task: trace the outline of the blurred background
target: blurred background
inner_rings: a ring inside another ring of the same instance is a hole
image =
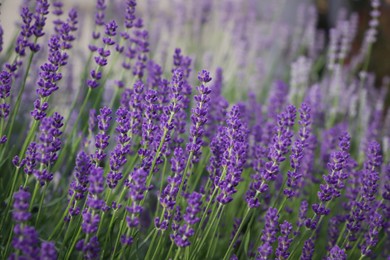
[[[306,41],[309,46],[314,40],[319,48],[328,42],[329,29],[336,26],[342,15],[347,19],[354,13],[358,16],[357,33],[348,57],[355,56],[359,51],[369,22],[371,9],[369,0],[286,0],[264,1],[260,0],[192,1],[170,0],[144,0],[137,3],[137,13],[143,18],[145,26],[148,29],[153,59],[166,68],[176,47],[180,48],[195,61],[195,70],[202,68],[214,70],[218,67],[223,67],[228,84],[227,90],[232,89],[239,82],[251,90],[259,88],[259,81],[269,84],[270,79],[280,78],[287,79],[285,72],[301,53],[310,57],[310,53],[302,53],[296,48]],[[390,0],[381,1],[377,41],[374,45],[368,71],[375,73],[375,86],[381,86],[382,78],[390,74]],[[76,5],[81,13],[80,18],[81,29],[78,36],[81,41],[86,54],[88,50],[88,43],[93,25],[96,0],[64,0],[65,10]],[[0,21],[4,29],[4,46],[8,46],[15,36],[20,4],[24,1],[12,0],[2,0]],[[115,14],[121,12],[122,0],[111,0],[108,13]],[[351,61],[347,57],[346,64]],[[236,92],[232,95],[240,94]]]

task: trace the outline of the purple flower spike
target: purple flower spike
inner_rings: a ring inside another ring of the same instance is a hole
[[[261,238],[262,244],[258,249],[258,256],[255,258],[258,260],[265,260],[269,258],[273,251],[272,245],[276,240],[276,235],[278,231],[278,218],[279,220],[278,210],[274,208],[269,208],[265,217],[265,224],[263,232]]]
[[[188,247],[191,243],[188,239],[195,234],[195,230],[190,226],[194,225],[200,221],[200,218],[196,215],[201,211],[202,197],[201,193],[194,192],[189,195],[187,200],[188,206],[185,213],[183,218],[186,223],[179,227],[176,234],[172,234],[171,236],[178,247]]]
[[[299,120],[300,129],[299,132],[299,138],[294,142],[291,153],[290,159],[290,163],[292,170],[289,170],[287,174],[288,177],[287,182],[287,187],[284,191],[284,194],[289,198],[297,195],[298,193],[297,186],[301,183],[300,179],[302,178],[302,174],[300,170],[301,164],[305,154],[305,147],[308,147],[307,141],[310,136],[310,127],[311,123],[310,116],[310,112],[311,110],[309,106],[303,103],[299,111],[301,120]]]
[[[227,127],[222,130],[223,135],[221,138],[225,146],[221,162],[223,173],[227,176],[222,176],[216,175],[214,181],[215,185],[220,188],[221,192],[217,197],[217,201],[222,204],[226,204],[233,200],[233,194],[237,192],[235,187],[242,181],[241,175],[245,165],[248,148],[248,131],[246,126],[240,119],[240,111],[239,106],[235,105],[231,110],[226,121]]]
[[[13,253],[10,257],[10,259],[36,259],[39,254],[39,239],[37,231],[33,227],[29,226],[25,226],[21,224],[17,224],[14,228],[14,237],[12,243],[13,247],[18,253]]]
[[[160,204],[166,209],[167,213],[162,220],[158,216],[155,220],[156,227],[162,230],[166,230],[168,228],[168,224],[176,204],[176,198],[179,191],[179,188],[181,184],[183,176],[182,176],[185,166],[185,159],[183,149],[179,147],[174,150],[174,154],[171,160],[171,169],[174,175],[167,178],[168,183],[160,195]]]
[[[377,245],[379,238],[378,240],[379,231],[381,230],[383,223],[383,219],[382,215],[375,211],[373,215],[370,216],[369,223],[369,229],[367,233],[366,233],[364,237],[364,241],[361,247],[361,251],[362,255],[366,256],[370,255],[372,251],[371,249],[375,247]]]
[[[200,80],[201,84],[197,89],[200,95],[196,95],[194,98],[196,102],[196,108],[193,108],[191,118],[192,124],[190,130],[190,137],[189,142],[187,145],[187,151],[192,154],[191,162],[195,163],[199,161],[201,153],[201,148],[203,144],[204,126],[207,121],[208,108],[208,104],[210,100],[209,94],[210,96],[211,90],[204,84],[212,80],[211,79],[208,72],[204,70],[199,73],[198,78]]]
[[[301,260],[311,260],[314,252],[314,243],[312,239],[310,237],[309,239],[305,241],[302,251],[302,253],[300,259]]]
[[[370,142],[366,150],[366,156],[367,158],[364,164],[364,168],[362,172],[360,192],[361,196],[354,199],[352,203],[353,207],[351,211],[347,217],[346,226],[348,230],[348,238],[349,242],[354,242],[358,233],[362,227],[362,222],[367,219],[366,213],[371,211],[370,210],[374,207],[373,202],[375,201],[376,195],[378,191],[379,182],[379,176],[378,167],[382,164],[381,148],[379,144],[375,142]],[[348,243],[346,248],[350,247],[350,243]]]
[[[95,139],[95,144],[96,150],[92,157],[95,162],[96,165],[99,165],[100,162],[103,161],[107,154],[103,151],[108,147],[109,143],[110,136],[107,134],[109,130],[111,119],[112,121],[112,111],[109,107],[104,107],[100,109],[100,113],[98,117],[97,116],[99,132],[96,136]]]
[[[27,210],[29,210],[31,194],[27,191],[21,187],[18,192],[17,191],[14,195],[13,212],[12,211],[13,220],[19,223],[28,221],[31,217],[31,213]]]
[[[49,10],[49,4],[47,0],[38,0],[36,4],[35,12],[33,16],[35,20],[33,25],[31,29],[36,38],[42,37],[45,34],[43,30],[46,23],[47,16],[49,13],[48,8]],[[40,47],[37,43],[35,46],[32,42],[30,45],[30,49],[34,52],[35,52],[39,51]]]
[[[40,259],[43,260],[56,260],[57,258],[57,252],[55,246],[56,245],[52,242],[43,242],[41,246],[40,255]]]
[[[10,106],[8,103],[7,99],[10,95],[11,86],[12,80],[12,74],[4,70],[0,72],[0,101],[1,99],[0,106],[0,121],[1,121],[5,122],[8,117],[10,110]],[[5,136],[0,136],[1,140],[0,139],[0,144],[5,143],[7,139],[8,138],[4,135]]]
[[[329,255],[326,259],[329,260],[346,260],[347,256],[344,249],[340,249],[337,245],[330,250]]]
[[[346,171],[349,158],[350,137],[348,133],[344,133],[339,140],[339,146],[340,150],[332,152],[330,158],[328,165],[329,174],[323,176],[326,184],[320,184],[320,190],[318,193],[318,197],[322,203],[324,203],[340,196],[341,192],[345,185],[344,182],[349,176],[348,172]],[[323,204],[313,204],[313,209],[317,215],[326,215],[329,213],[329,209],[325,208]]]
[[[268,159],[269,159],[259,171],[251,176],[252,180],[249,189],[246,194],[246,200],[250,208],[254,208],[260,206],[258,195],[264,193],[268,190],[268,186],[267,182],[274,181],[277,177],[280,170],[279,167],[280,163],[286,159],[285,156],[289,151],[293,134],[292,128],[295,122],[296,110],[294,106],[290,105],[285,110],[285,111],[277,116],[277,123],[275,127],[275,132],[270,149],[269,148]]]
[[[89,241],[86,241],[83,239],[77,242],[76,247],[76,249],[83,252],[83,255],[85,259],[91,259],[89,260],[101,258],[99,257],[100,247],[99,242],[97,236],[93,236]]]
[[[126,217],[128,228],[133,228],[139,226],[139,215],[143,212],[143,207],[139,205],[140,201],[144,199],[144,193],[148,188],[146,185],[146,180],[148,173],[144,169],[140,168],[133,171],[125,182],[126,187],[129,189],[129,196],[132,202],[130,206],[126,208],[128,214]]]
[[[290,254],[288,250],[293,239],[289,238],[289,237],[292,232],[292,226],[289,222],[285,220],[280,226],[281,237],[280,235],[278,238],[278,245],[275,254],[278,259],[286,259],[288,258]]]
[[[72,182],[71,183],[69,191],[69,195],[73,195],[75,192],[75,196],[76,200],[80,200],[84,198],[88,187],[90,170],[92,166],[92,163],[89,156],[84,152],[80,152],[77,156],[76,161],[76,165],[74,171],[74,178]]]
[[[104,178],[103,176],[104,172],[103,168],[97,167],[99,168],[92,167],[91,171],[88,177],[89,184],[89,188],[88,189],[89,193],[94,194],[92,195],[97,195],[103,192],[104,188]]]
[[[102,67],[106,66],[108,62],[108,58],[111,54],[111,50],[107,49],[110,46],[115,44],[115,42],[114,37],[115,37],[118,26],[115,21],[115,20],[108,22],[105,27],[105,37],[103,37],[102,41],[104,45],[104,47],[99,48],[95,46],[93,46],[93,50],[98,52],[98,55],[94,57],[94,60],[97,66],[97,68],[96,69],[92,69],[90,73],[91,79],[87,79],[87,85],[91,88],[95,88],[99,87],[100,83],[101,82],[99,82],[102,77]],[[91,50],[91,45],[90,48]]]

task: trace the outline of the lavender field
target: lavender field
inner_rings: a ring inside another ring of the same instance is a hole
[[[311,1],[203,0],[196,1],[118,0],[73,1],[69,0],[23,0],[1,5],[0,29],[0,259],[170,259],[174,260],[221,259],[322,259],[333,260],[390,259],[390,116],[387,99],[390,88],[390,77],[378,77],[369,68],[378,39],[383,3],[379,0],[369,0],[369,20],[364,29],[363,37],[359,37],[360,20],[356,13],[340,8],[333,26],[326,31],[318,27],[318,9]]]

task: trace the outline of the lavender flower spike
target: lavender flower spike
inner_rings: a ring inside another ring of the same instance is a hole
[[[326,259],[329,260],[346,260],[347,256],[344,249],[341,249],[336,245],[330,250],[329,255]]]
[[[278,246],[276,250],[275,254],[278,259],[288,259],[288,258],[290,254],[288,250],[292,241],[291,237],[290,239],[289,237],[292,232],[292,226],[289,222],[285,220],[280,226],[280,230],[281,234],[278,239]]]
[[[279,220],[278,210],[274,208],[269,208],[266,214],[265,219],[265,224],[262,236],[261,235],[261,240],[263,244],[258,248],[258,256],[255,258],[258,260],[264,260],[268,259],[271,254],[272,256],[273,249],[272,245],[276,240],[276,235],[278,231],[278,218]]]
[[[203,144],[203,139],[204,131],[203,127],[207,121],[208,108],[208,104],[210,100],[209,94],[210,96],[211,91],[205,84],[211,81],[211,78],[208,71],[202,70],[198,75],[198,79],[202,84],[196,89],[199,91],[199,95],[196,95],[194,98],[196,102],[196,108],[192,109],[192,113],[191,118],[192,124],[190,130],[190,135],[189,142],[187,145],[187,151],[193,156],[190,158],[194,163],[199,161],[201,153],[201,148]]]

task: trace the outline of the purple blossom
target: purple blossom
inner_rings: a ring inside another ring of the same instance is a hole
[[[112,115],[112,111],[109,107],[104,107],[100,109],[100,113],[97,118],[98,122],[99,133],[96,135],[95,140],[95,144],[96,150],[92,157],[95,162],[96,165],[99,165],[100,162],[103,161],[106,156],[106,154],[104,151],[107,147],[109,143],[110,135],[109,137],[108,132],[112,118],[111,113]]]
[[[278,245],[276,249],[275,254],[278,259],[286,259],[288,258],[290,254],[288,250],[293,239],[289,237],[292,232],[292,226],[289,222],[285,220],[281,225],[280,223],[280,230],[281,234],[278,238]]]
[[[125,89],[122,96],[121,101],[121,105],[130,111],[130,123],[129,121],[130,129],[130,136],[132,137],[135,135],[140,133],[140,129],[142,121],[142,115],[144,107],[143,108],[142,102],[144,97],[143,93],[145,87],[142,81],[136,81],[132,89]]]
[[[346,260],[347,256],[344,249],[341,249],[336,245],[330,250],[329,255],[326,259],[329,260]]]
[[[286,109],[285,111],[277,116],[278,119],[277,124],[275,127],[275,132],[268,155],[268,160],[260,170],[251,176],[252,180],[249,188],[246,194],[246,200],[250,208],[254,208],[260,206],[258,195],[264,193],[268,190],[268,186],[267,182],[275,180],[279,172],[279,164],[285,160],[285,156],[288,152],[291,144],[291,139],[293,135],[292,128],[294,124],[296,115],[296,110],[294,106],[290,105]]]
[[[273,85],[272,91],[269,98],[268,104],[268,118],[272,118],[276,121],[278,120],[277,116],[282,112],[283,108],[285,105],[287,98],[288,91],[288,87],[284,82],[279,80],[280,81],[276,81]]]
[[[314,252],[314,243],[312,239],[310,238],[304,242],[304,247],[303,245],[302,253],[300,259],[301,260],[311,260]]]
[[[371,254],[373,248],[377,245],[379,236],[378,236],[383,224],[383,219],[382,215],[375,211],[373,215],[370,216],[369,223],[369,229],[367,233],[365,233],[363,245],[362,243],[361,247],[361,251],[362,255],[367,256]]]
[[[346,219],[346,225],[348,232],[347,239],[351,242],[356,241],[356,236],[361,229],[362,223],[366,218],[366,212],[369,212],[373,205],[372,204],[375,199],[376,194],[378,190],[378,185],[379,177],[378,168],[381,164],[382,160],[381,151],[380,145],[376,142],[370,142],[367,148],[367,157],[366,161],[364,165],[364,169],[360,178],[361,184],[360,193],[360,197],[356,197],[352,202],[352,208]],[[349,242],[347,248],[349,247]]]
[[[76,249],[83,252],[83,255],[85,259],[98,259],[99,257],[100,247],[99,242],[97,236],[93,236],[89,241],[86,241],[83,239],[77,242],[76,247]]]
[[[135,21],[134,25],[136,28],[133,33],[134,37],[131,37],[131,41],[136,45],[137,60],[133,67],[133,75],[139,78],[140,79],[142,78],[144,74],[144,70],[146,66],[146,62],[148,58],[149,48],[149,34],[147,30],[142,30],[143,25],[143,21],[140,18]]]
[[[41,37],[45,34],[43,30],[46,23],[47,16],[49,13],[48,8],[49,10],[49,4],[47,0],[38,0],[36,4],[35,11],[33,15],[34,19],[34,23],[31,28],[32,32],[35,36],[37,38]],[[38,52],[40,48],[39,44],[30,43],[30,49],[34,52]]]
[[[329,174],[323,176],[326,184],[320,184],[320,190],[318,193],[318,197],[322,203],[327,202],[340,196],[341,191],[344,187],[344,181],[349,177],[348,172],[346,172],[346,167],[349,156],[350,137],[348,133],[344,133],[340,138],[339,146],[341,150],[332,152],[330,158],[328,165]],[[313,209],[316,214],[321,215],[326,215],[329,213],[329,209],[328,209],[321,204],[313,204]]]
[[[89,187],[88,188],[88,192],[93,195],[98,195],[104,191],[104,178],[103,176],[104,172],[103,168],[97,167],[92,167],[89,175],[88,176]]]
[[[132,202],[130,206],[126,208],[128,214],[126,217],[127,224],[129,228],[137,227],[139,224],[139,215],[143,212],[143,207],[139,205],[144,198],[144,193],[148,188],[146,185],[147,172],[141,168],[139,169],[135,169],[129,176],[127,180],[126,178],[125,184],[129,191],[129,196]]]
[[[21,187],[20,187],[19,191],[14,194],[13,210],[12,215],[15,222],[19,223],[28,221],[31,217],[31,213],[29,211],[30,202],[31,196],[30,192],[29,192]]]
[[[209,76],[209,72],[204,70],[198,73],[198,79],[201,83],[201,85],[197,87],[199,94],[194,97],[196,104],[196,108],[193,108],[191,118],[192,124],[190,130],[190,135],[189,142],[187,145],[187,150],[192,156],[191,160],[194,163],[199,161],[201,153],[201,148],[203,144],[204,128],[205,123],[207,122],[208,106],[210,99],[209,95],[212,91],[205,84],[211,81],[211,77]]]
[[[189,238],[195,234],[195,230],[191,227],[200,221],[200,218],[196,215],[201,211],[202,197],[201,193],[194,192],[189,195],[187,199],[188,205],[186,209],[186,212],[183,217],[185,224],[179,227],[176,235],[171,236],[178,247],[186,247],[191,244]]]
[[[258,249],[258,256],[255,258],[259,260],[261,259],[264,260],[269,258],[273,251],[272,245],[276,240],[276,235],[278,231],[278,218],[279,220],[278,210],[274,208],[269,208],[266,214],[265,219],[265,224],[261,238],[262,244]]]
[[[38,234],[34,227],[22,225],[23,224],[17,224],[14,228],[14,237],[12,241],[12,247],[18,252],[11,254],[10,259],[14,260],[21,259],[35,259],[39,254],[39,241]]]
[[[305,151],[305,147],[308,147],[307,141],[310,136],[310,124],[311,126],[310,112],[311,110],[309,106],[304,103],[301,107],[299,111],[301,120],[299,120],[300,129],[299,132],[299,137],[294,143],[291,150],[290,163],[292,170],[289,170],[287,174],[288,177],[287,182],[287,187],[284,191],[284,194],[289,198],[297,195],[297,187],[299,184],[302,177],[302,173],[300,170],[301,163],[304,157]]]
[[[173,156],[171,160],[171,169],[174,176],[168,176],[167,181],[168,183],[162,191],[160,195],[160,200],[159,198],[160,203],[166,211],[167,215],[164,215],[164,219],[157,218],[155,221],[157,227],[164,230],[168,227],[168,223],[170,219],[173,210],[176,204],[176,198],[179,191],[179,188],[181,184],[183,176],[182,176],[185,166],[185,159],[184,154],[182,148],[179,147],[174,150]]]
[[[0,121],[1,121],[5,122],[8,117],[10,110],[10,106],[7,100],[7,99],[10,95],[11,86],[12,82],[12,74],[4,70],[0,72],[0,98],[1,102],[0,105]],[[7,142],[7,138],[4,134],[4,136],[0,136],[0,144]],[[0,129],[1,132],[4,129]]]
[[[70,185],[69,192],[70,197],[71,196],[75,193],[75,200],[79,200],[83,199],[88,188],[89,178],[90,171],[92,166],[92,163],[89,156],[84,152],[79,152],[76,158],[76,165],[73,173],[74,177]]]
[[[57,252],[55,246],[56,245],[52,242],[48,242],[44,241],[46,242],[42,242],[40,252],[40,258],[38,259],[45,260],[56,260],[58,256],[57,257]]]
[[[87,84],[91,89],[99,87],[100,83],[101,82],[99,82],[102,77],[102,67],[106,66],[108,62],[108,58],[111,54],[111,50],[107,49],[110,45],[111,46],[115,44],[114,36],[115,37],[118,26],[115,21],[116,20],[112,20],[105,25],[105,37],[103,37],[102,41],[104,45],[104,47],[100,47],[100,48],[95,47],[99,55],[94,57],[95,64],[96,62],[97,67],[96,69],[92,69],[90,73],[91,79],[87,79]]]
[[[242,181],[241,175],[245,165],[248,146],[247,137],[248,131],[244,123],[240,119],[240,112],[238,106],[233,106],[226,121],[227,126],[223,131],[225,135],[222,140],[225,144],[224,151],[221,162],[223,170],[222,174],[227,176],[216,176],[214,183],[221,191],[217,197],[217,201],[222,204],[226,204],[233,200],[232,195],[237,192],[235,187]]]

